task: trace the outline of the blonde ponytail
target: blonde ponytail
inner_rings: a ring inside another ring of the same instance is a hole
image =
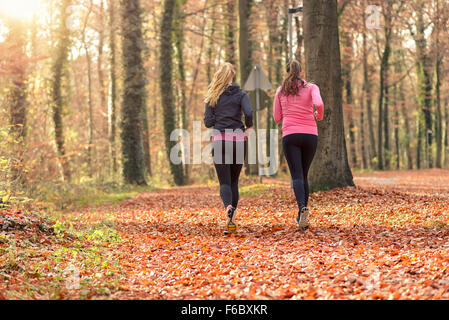
[[[235,74],[235,70],[232,64],[228,63],[224,63],[215,74],[212,81],[209,85],[207,95],[206,93],[205,103],[209,103],[210,107],[215,107],[218,101],[220,96],[221,96],[228,86],[232,84],[232,80]]]

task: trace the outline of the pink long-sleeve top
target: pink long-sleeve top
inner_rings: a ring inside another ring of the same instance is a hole
[[[313,106],[316,108],[316,120],[322,120],[324,113],[324,107],[319,88],[317,85],[310,83],[305,83],[305,88],[300,88],[298,95],[294,96],[291,95],[287,97],[282,92],[280,86],[277,90],[274,102],[273,113],[274,119],[276,123],[282,122],[282,129],[283,137],[296,133],[300,133],[318,135]]]

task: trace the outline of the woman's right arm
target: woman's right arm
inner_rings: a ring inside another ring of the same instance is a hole
[[[253,125],[253,112],[250,100],[248,94],[245,93],[243,97],[242,96],[241,104],[242,110],[244,114],[245,118],[245,124],[246,128],[251,128]]]
[[[214,126],[215,124],[215,116],[214,111],[210,105],[209,103],[206,103],[205,109],[204,122],[205,126],[208,128],[210,128]]]

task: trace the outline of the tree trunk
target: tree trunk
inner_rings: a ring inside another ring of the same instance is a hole
[[[404,88],[402,83],[400,83],[399,86],[399,96],[401,108],[402,115],[404,119],[405,131],[405,145],[407,160],[407,168],[410,170],[414,169],[413,168],[413,161],[411,143],[411,132],[408,113],[406,106]]]
[[[433,159],[432,146],[433,142],[432,121],[432,87],[431,64],[431,60],[427,52],[427,44],[425,32],[425,26],[423,9],[423,4],[421,3],[417,11],[417,20],[416,24],[417,32],[415,36],[415,40],[417,52],[417,69],[419,93],[418,98],[418,103],[421,108],[419,118],[420,127],[418,139],[418,143],[420,146],[419,152],[421,152],[422,144],[423,140],[425,144],[425,160],[428,168],[433,167]]]
[[[399,133],[399,106],[397,97],[398,95],[398,86],[396,83],[393,88],[393,96],[394,116],[393,120],[394,128],[394,138],[395,146],[396,166],[396,170],[400,170],[401,159],[400,154]]]
[[[295,28],[297,40],[297,48],[295,54],[295,59],[300,62],[302,61],[302,50],[304,37],[301,32],[301,22],[299,18],[299,15],[295,15],[294,19],[295,23]],[[299,6],[300,5],[297,5],[295,0],[292,0],[292,6],[295,8]]]
[[[342,74],[343,89],[345,93],[345,102],[346,108],[345,112],[348,122],[349,126],[348,130],[349,140],[349,146],[351,163],[352,167],[356,168],[358,166],[357,162],[355,128],[354,118],[353,111],[354,113],[353,97],[351,81],[352,79],[351,74],[352,70],[353,48],[352,39],[350,34],[345,31],[341,32],[343,48],[342,61],[343,61]]]
[[[178,23],[175,33],[175,42],[177,63],[178,67],[179,85],[180,102],[181,116],[181,128],[187,130],[188,130],[188,120],[187,99],[186,94],[187,90],[185,70],[184,53],[184,36],[183,23]],[[178,0],[175,9],[175,14],[176,20],[180,21],[182,11],[181,7],[184,1],[182,0]],[[184,168],[184,178],[186,184],[189,179],[189,165],[185,163]]]
[[[389,64],[389,60],[391,49],[390,45],[391,33],[391,28],[386,26],[385,28],[385,43],[383,52],[381,57],[381,61],[379,81],[379,88],[378,115],[378,148],[377,152],[378,156],[378,169],[383,171],[384,167],[384,153],[385,149],[382,147],[390,147],[384,141],[383,133],[384,134],[383,129],[385,125],[385,133],[389,132],[388,131],[388,110],[384,110],[384,106],[388,108],[388,104],[386,101],[384,105],[385,95],[388,91],[386,83],[387,79]],[[391,23],[391,15],[388,13],[385,14],[386,21],[386,25]],[[389,137],[385,137],[386,141]]]
[[[23,156],[24,152],[24,144],[27,133],[26,127],[27,121],[27,61],[25,52],[26,48],[26,32],[24,27],[19,21],[13,20],[8,26],[10,30],[6,41],[11,47],[13,51],[9,53],[14,57],[15,61],[11,72],[12,84],[8,91],[7,100],[9,105],[10,123],[10,133],[14,142],[11,148],[14,155],[11,167],[11,181],[20,184],[25,184],[25,169]]]
[[[111,87],[109,115],[109,137],[110,151],[112,162],[112,169],[113,173],[116,173],[118,169],[117,167],[116,134],[116,110],[117,90],[116,67],[116,42],[115,35],[116,31],[115,22],[115,0],[110,0],[109,3],[109,32],[110,60],[110,77]]]
[[[226,0],[224,11],[226,15],[225,24],[225,38],[226,46],[225,51],[226,61],[234,65],[236,64],[236,58],[235,37],[235,29],[236,31],[235,23],[236,19],[235,18],[235,10],[236,12],[235,4],[236,4],[235,0]]]
[[[62,90],[62,82],[65,72],[65,67],[68,56],[70,44],[70,32],[67,25],[67,19],[69,18],[68,9],[72,2],[71,0],[63,0],[60,9],[60,24],[57,32],[58,36],[55,59],[52,65],[52,77],[51,100],[55,130],[55,139],[60,163],[62,167],[62,171],[64,180],[70,181],[71,176],[68,158],[66,155],[64,130],[63,121],[63,108],[65,103]]]
[[[359,137],[362,160],[362,169],[366,170],[369,166],[368,165],[368,161],[366,156],[366,152],[365,141],[366,140],[365,135],[365,121],[364,116],[365,118],[364,111],[364,106],[363,99],[361,103],[360,120],[360,139]]]
[[[88,20],[90,15],[92,11],[93,4],[92,0],[90,0],[89,3],[88,11],[87,11],[82,32],[82,43],[84,48],[87,65],[87,75],[88,101],[88,133],[87,156],[87,165],[89,178],[93,176],[93,165],[92,161],[93,155],[93,110],[92,85],[92,78],[91,63],[91,59],[89,51],[89,46],[86,39],[86,32]]]
[[[243,87],[251,71],[251,54],[250,41],[249,20],[251,8],[252,0],[238,0],[239,2],[239,50],[240,72],[240,83]]]
[[[436,150],[436,157],[435,166],[438,168],[442,168],[443,139],[443,122],[441,106],[441,94],[440,90],[441,86],[441,77],[440,77],[442,61],[443,59],[440,53],[440,33],[441,23],[439,15],[436,19],[434,31],[435,33],[434,41],[435,53],[435,75],[436,79],[435,84],[435,105],[436,109],[435,120],[435,128]],[[438,13],[440,9],[440,4],[438,0],[436,2],[436,9]]]
[[[274,88],[280,87],[280,75],[279,64],[281,64],[281,43],[278,29],[278,18],[279,10],[277,6],[275,6],[275,0],[270,0],[268,4],[266,20],[269,30],[268,64],[268,80],[272,83]],[[266,139],[266,147],[267,153],[270,152],[271,142],[271,133],[270,129],[276,129],[276,124],[273,118],[272,101],[269,101],[267,110],[266,127],[268,131]],[[276,156],[276,162],[278,159],[276,154]]]
[[[99,19],[98,42],[99,40],[98,47],[98,53],[97,70],[99,87],[100,109],[102,114],[106,114],[107,106],[107,89],[106,89],[103,65],[104,47],[105,30],[104,23],[104,14],[105,16],[104,7],[104,1],[100,0]]]
[[[160,41],[160,58],[159,69],[160,87],[162,100],[164,121],[164,126],[165,142],[167,157],[170,162],[170,168],[176,185],[181,185],[185,184],[184,173],[182,164],[177,165],[170,161],[170,153],[172,148],[177,143],[174,141],[170,141],[170,136],[176,125],[173,86],[172,76],[173,70],[173,41],[172,37],[173,29],[173,21],[174,19],[176,0],[164,0],[163,14],[161,26]]]
[[[445,136],[444,140],[445,156],[445,166],[448,167],[449,167],[449,107],[448,98],[446,98],[445,101],[444,105],[445,115]]]
[[[142,58],[143,41],[140,0],[121,0],[122,34],[122,44],[124,83],[121,116],[121,128],[123,175],[125,182],[131,184],[146,185],[145,174],[145,168],[142,135],[143,127],[142,113],[146,106],[146,87],[145,71]]]
[[[249,24],[249,20],[251,12],[251,8],[253,0],[238,0],[239,10],[239,51],[240,73],[240,83],[243,87],[248,78],[251,71],[252,65],[252,46],[250,36]],[[249,165],[247,159],[249,158],[245,156],[245,174],[257,174],[258,167],[256,163],[256,165]],[[251,92],[250,95],[251,101],[253,105],[253,115],[254,119],[257,119],[256,114],[256,109],[254,105],[254,96]],[[257,130],[258,124],[256,120],[254,123],[254,129]]]
[[[373,121],[372,100],[371,84],[369,71],[368,60],[367,40],[366,31],[366,25],[365,27],[365,31],[363,34],[363,90],[364,100],[366,104],[366,108],[368,121],[369,147],[369,151],[370,165],[372,165],[373,159],[377,157],[376,150],[375,138]],[[365,21],[365,18],[362,20]]]
[[[210,23],[210,27],[209,29],[210,33],[208,38],[206,54],[207,58],[206,73],[206,75],[209,85],[212,81],[212,76],[213,74],[212,67],[214,55],[213,56],[214,51],[213,50],[215,43],[214,39],[217,20],[214,15],[211,15],[210,19],[209,17]],[[215,5],[217,0],[214,0],[213,5]]]
[[[307,79],[313,79],[320,88],[325,107],[324,119],[318,123],[319,137],[317,154],[310,171],[309,179],[312,191],[330,189],[338,187],[354,186],[353,179],[348,162],[344,133],[344,124],[342,110],[342,87],[337,10],[337,0],[304,0],[304,38]]]

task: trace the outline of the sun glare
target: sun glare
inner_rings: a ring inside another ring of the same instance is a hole
[[[40,5],[40,0],[0,0],[0,19],[2,15],[5,16],[23,20],[31,20],[35,14],[39,11]]]

